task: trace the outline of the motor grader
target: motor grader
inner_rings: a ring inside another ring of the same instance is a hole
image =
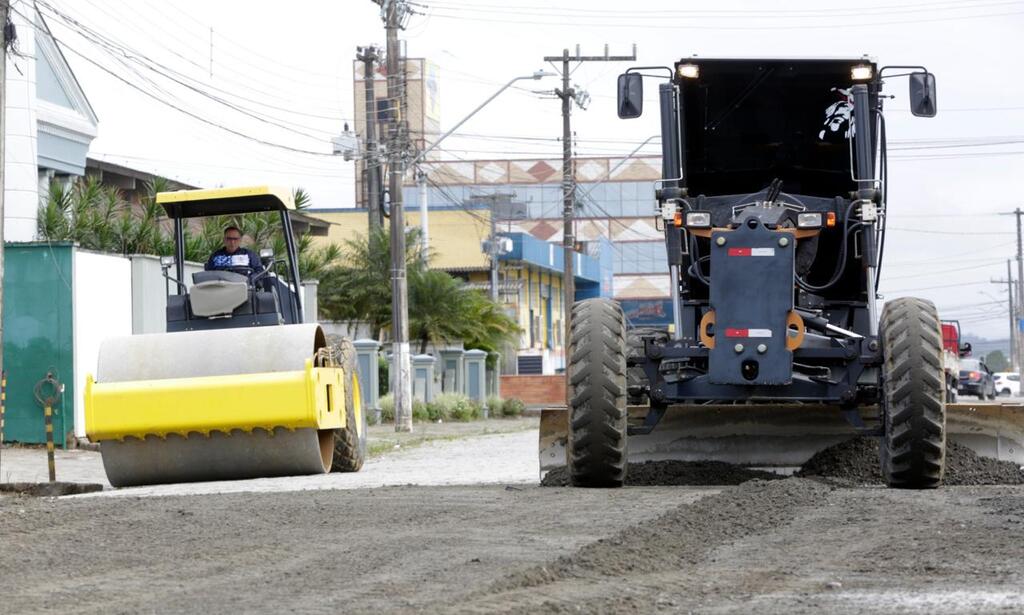
[[[690,58],[666,67],[634,67],[618,77],[618,115],[625,120],[642,115],[644,79],[659,79],[663,177],[656,185],[657,218],[664,231],[673,311],[670,328],[632,330],[618,303],[607,299],[585,299],[572,307],[567,373],[569,390],[567,411],[549,410],[542,415],[541,469],[567,463],[574,486],[615,487],[624,484],[630,461],[667,459],[723,461],[753,466],[797,467],[819,450],[860,434],[880,437],[882,471],[891,487],[932,488],[941,484],[948,436],[985,454],[1024,463],[1024,413],[1019,406],[947,405],[940,321],[934,305],[925,299],[899,297],[882,304],[877,291],[886,237],[888,174],[883,86],[898,78],[909,81],[909,110],[914,116],[933,117],[937,109],[935,76],[922,67],[879,66],[870,57],[810,60]]]
[[[85,388],[85,423],[88,439],[99,443],[107,478],[114,487],[147,484],[236,479],[360,470],[366,452],[366,419],[362,411],[354,348],[347,339],[331,344],[318,324],[304,322],[297,252],[290,216],[295,207],[291,190],[261,186],[255,187],[166,192],[156,195],[173,224],[175,256],[160,259],[167,285],[167,333],[108,338],[101,345],[95,377],[88,375]],[[233,217],[251,213],[278,214],[287,254],[277,258],[269,249],[260,250],[262,269],[194,272],[190,286],[185,277],[185,229],[191,219],[209,216]]]

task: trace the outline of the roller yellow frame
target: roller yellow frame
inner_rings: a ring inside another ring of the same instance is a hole
[[[316,367],[307,358],[304,370],[293,371],[105,383],[96,382],[91,374],[87,375],[85,390],[85,419],[87,436],[93,442],[151,435],[162,437],[172,434],[186,435],[196,432],[208,435],[211,431],[222,431],[284,428],[291,429],[311,428],[322,430],[346,427],[345,406],[345,378],[342,368]]]

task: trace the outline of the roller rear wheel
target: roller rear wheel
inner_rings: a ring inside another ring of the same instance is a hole
[[[337,361],[344,370],[345,384],[345,398],[346,426],[335,433],[332,472],[354,472],[360,470],[365,460],[367,445],[367,426],[366,417],[362,407],[357,368],[355,348],[350,340],[344,339],[335,344],[335,351],[338,357]]]

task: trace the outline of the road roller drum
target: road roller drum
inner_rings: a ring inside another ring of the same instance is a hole
[[[96,378],[87,378],[85,398],[87,435],[99,444],[107,476],[113,486],[234,479],[324,473],[331,470],[336,439],[365,442],[364,418],[360,407],[346,408],[346,402],[358,406],[359,396],[347,388],[359,386],[356,376],[345,369],[343,353],[328,344],[319,325],[301,324],[143,335],[107,339],[100,348]]]

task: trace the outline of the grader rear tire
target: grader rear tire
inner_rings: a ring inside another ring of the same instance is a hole
[[[332,472],[355,472],[361,469],[365,460],[367,445],[367,419],[362,407],[358,380],[355,348],[350,340],[344,339],[336,345],[340,365],[344,368],[345,388],[346,427],[335,431]]]
[[[572,311],[572,327],[569,347],[570,425],[568,460],[572,485],[580,487],[621,487],[625,480],[627,468],[627,410],[626,328],[624,315],[618,303],[605,299],[590,299],[574,304]]]
[[[881,402],[884,421],[884,436],[880,447],[882,471],[890,487],[920,489],[939,487],[944,473],[946,444],[945,387],[942,354],[942,339],[937,311],[931,302],[915,298],[900,298],[886,304],[881,319],[880,333],[883,347],[883,394]]]

